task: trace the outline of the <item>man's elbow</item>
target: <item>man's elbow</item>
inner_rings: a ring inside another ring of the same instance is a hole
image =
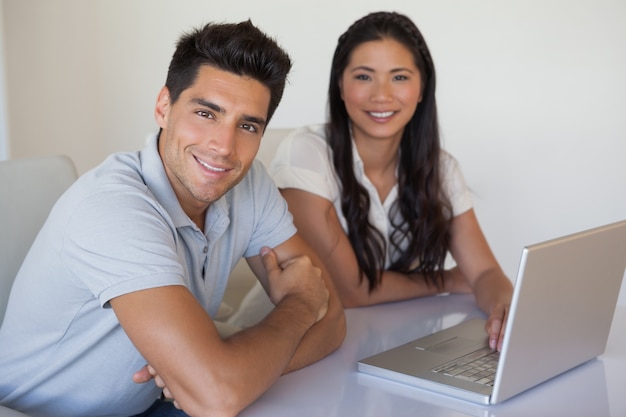
[[[235,417],[248,405],[249,399],[245,398],[241,393],[235,390],[230,390],[223,386],[219,389],[219,393],[214,390],[194,398],[188,398],[184,401],[178,402],[182,410],[191,417]]]
[[[335,308],[329,310],[326,317],[333,326],[333,331],[330,333],[333,335],[332,342],[330,347],[331,351],[338,349],[342,344],[345,338],[347,331],[347,327],[345,313],[343,308],[338,300]]]
[[[343,308],[351,308],[360,307],[369,304],[368,302],[364,302],[362,293],[359,288],[338,288],[338,298],[340,303],[342,304]]]

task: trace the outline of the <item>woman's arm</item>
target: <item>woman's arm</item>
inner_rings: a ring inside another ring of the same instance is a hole
[[[505,275],[492,252],[481,230],[473,209],[453,218],[451,228],[451,252],[460,270],[470,284],[478,306],[489,316],[487,322],[486,329],[489,334],[491,348],[501,348],[503,334],[513,291],[512,283]]]
[[[417,274],[408,275],[384,270],[382,282],[370,293],[367,278],[360,275],[356,256],[347,236],[342,228],[333,205],[330,201],[314,194],[299,189],[287,188],[280,191],[287,201],[290,211],[294,217],[294,222],[300,234],[322,260],[334,283],[344,307],[355,307],[432,295],[438,292],[434,286],[428,285],[421,275]],[[443,291],[468,291],[461,274],[456,271],[446,271],[447,286]]]

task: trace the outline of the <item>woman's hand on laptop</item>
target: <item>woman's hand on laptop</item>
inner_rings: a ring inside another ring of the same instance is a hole
[[[490,348],[496,350],[501,351],[507,319],[508,319],[508,313],[510,309],[510,303],[500,303],[493,306],[486,322],[485,329],[488,334]]]

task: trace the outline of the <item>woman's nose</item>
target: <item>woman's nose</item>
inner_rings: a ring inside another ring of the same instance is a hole
[[[384,102],[389,101],[393,98],[392,89],[390,83],[386,82],[378,82],[373,85],[373,90],[369,99],[374,102]]]

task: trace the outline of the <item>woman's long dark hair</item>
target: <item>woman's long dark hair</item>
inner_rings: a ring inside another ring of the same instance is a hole
[[[341,96],[339,82],[355,48],[365,42],[387,39],[392,39],[402,44],[413,54],[415,63],[420,72],[423,86],[422,99],[409,123],[405,127],[400,146],[400,158],[398,172],[398,199],[391,208],[392,230],[389,244],[400,252],[388,269],[404,273],[418,272],[423,274],[428,284],[442,288],[444,263],[449,248],[450,234],[451,205],[442,188],[440,161],[441,152],[435,95],[436,79],[434,65],[425,40],[416,26],[407,16],[393,12],[376,12],[368,15],[353,23],[339,39],[332,61],[329,90],[329,115],[326,129],[334,167],[341,183],[341,206],[348,225],[348,237],[354,249],[361,274],[368,277],[370,292],[380,283],[387,250],[384,238],[368,221],[370,201],[367,191],[357,180],[354,171],[349,117]],[[398,213],[401,221],[392,221]],[[399,250],[404,241],[405,249]]]

